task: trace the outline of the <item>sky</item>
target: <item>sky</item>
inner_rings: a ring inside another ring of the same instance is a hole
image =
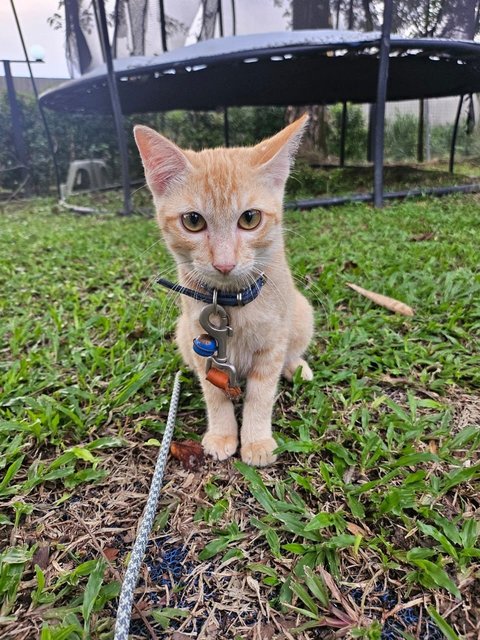
[[[34,76],[41,77],[65,78],[69,77],[65,57],[63,31],[54,31],[47,23],[47,18],[56,12],[58,5],[58,0],[15,0],[15,6],[21,26],[26,46],[28,52],[32,45],[41,45],[45,51],[45,63],[32,65]],[[10,0],[0,0],[0,59],[25,59],[14,19]],[[12,65],[12,75],[23,76],[28,76],[28,68],[26,64]]]
[[[28,52],[33,45],[40,45],[45,50],[45,63],[32,65],[33,74],[37,77],[60,78],[69,77],[65,56],[64,37],[63,30],[56,31],[48,25],[47,19],[58,10],[58,0],[14,0],[16,8]],[[276,7],[273,0],[237,0],[237,33],[250,33],[282,30],[284,26],[283,9]],[[24,55],[11,8],[10,0],[0,0],[0,59],[23,59]],[[200,0],[164,0],[166,13],[190,25]],[[26,64],[12,65],[13,76],[28,76],[28,68]],[[225,18],[226,35],[229,35],[229,27],[228,14]],[[107,11],[114,4],[114,0],[106,0]],[[223,1],[225,14],[231,2]],[[0,64],[0,75],[4,74]],[[176,42],[177,47],[182,42]]]

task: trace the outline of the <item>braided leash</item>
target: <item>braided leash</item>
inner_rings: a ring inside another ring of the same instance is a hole
[[[153,476],[152,482],[143,517],[132,552],[121,590],[116,620],[114,640],[128,640],[132,607],[135,589],[148,540],[156,514],[157,505],[170,445],[173,434],[180,393],[180,370],[175,377],[170,403],[167,421]]]

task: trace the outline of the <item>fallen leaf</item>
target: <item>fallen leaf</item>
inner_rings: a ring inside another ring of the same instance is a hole
[[[414,235],[409,238],[410,241],[415,242],[425,241],[433,239],[435,236],[434,232],[425,232],[425,233]]]
[[[271,640],[273,637],[275,633],[275,627],[270,623],[266,623],[268,624],[263,624],[261,627],[261,634],[262,640]]]
[[[368,535],[366,531],[361,527],[351,522],[347,522],[347,528],[353,536],[354,535],[360,535],[364,537]]]
[[[414,310],[406,304],[395,299],[378,293],[367,290],[357,285],[350,283],[346,283],[347,286],[382,307],[399,314],[406,316],[414,316]]]
[[[172,442],[170,448],[171,455],[180,461],[186,470],[193,470],[198,469],[203,462],[204,458],[204,451],[202,445],[198,442],[191,440],[187,440],[183,442]]]
[[[120,550],[116,548],[106,547],[102,550],[104,555],[110,562],[114,560],[115,560]]]
[[[49,564],[50,553],[50,549],[49,545],[45,545],[39,547],[34,554],[32,560],[33,565],[38,565],[43,571],[47,568]]]

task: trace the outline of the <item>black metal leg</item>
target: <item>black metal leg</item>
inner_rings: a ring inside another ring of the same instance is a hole
[[[421,164],[424,160],[424,122],[425,118],[424,113],[424,101],[422,98],[419,102],[419,119],[418,126],[417,149],[417,161]]]
[[[162,43],[162,49],[165,53],[168,49],[167,45],[166,22],[165,12],[164,5],[164,0],[159,0],[160,18],[161,37]]]
[[[367,162],[373,162],[374,156],[374,126],[376,115],[376,104],[370,104],[368,110],[368,120],[367,143]]]
[[[12,134],[16,157],[22,166],[21,171],[21,178],[20,183],[26,185],[26,180],[29,174],[29,164],[27,151],[23,131],[22,115],[17,98],[9,60],[3,60],[4,71],[7,90],[7,94],[10,110],[10,117],[12,130]],[[25,192],[29,192],[29,188],[25,188]]]
[[[224,135],[224,143],[227,148],[230,146],[230,132],[229,121],[228,108],[224,106],[223,111]]]
[[[377,209],[383,207],[383,194],[384,186],[383,182],[384,164],[384,140],[385,108],[389,66],[390,38],[391,26],[392,22],[393,4],[393,0],[384,0],[384,11],[381,40],[379,54],[379,64],[377,88],[376,111],[374,137],[374,204]]]
[[[128,215],[132,213],[132,209],[130,183],[128,164],[128,152],[127,141],[123,123],[123,117],[116,79],[114,73],[111,49],[109,41],[107,23],[105,11],[104,0],[95,0],[95,12],[98,31],[107,68],[107,79],[117,137],[120,156],[123,194],[123,215]]]
[[[40,102],[37,86],[33,74],[21,28],[15,6],[14,1],[10,0],[13,13],[17,29],[21,42],[23,52],[25,57],[25,61],[28,67],[29,73],[36,102],[41,117],[47,140],[47,142],[52,159],[54,170],[58,199],[61,199],[60,177],[60,173],[56,155],[55,148],[43,107]]]
[[[345,155],[346,135],[346,131],[348,120],[348,115],[347,102],[343,102],[342,109],[341,123],[340,142],[339,167],[345,167]]]
[[[452,173],[454,172],[454,166],[456,146],[459,124],[464,97],[464,95],[462,95],[459,100],[452,134],[450,151],[449,166],[449,172]]]

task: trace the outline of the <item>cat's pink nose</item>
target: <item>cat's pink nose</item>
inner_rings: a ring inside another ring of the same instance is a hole
[[[234,264],[213,264],[214,268],[225,275],[229,273],[233,270],[236,265]]]

